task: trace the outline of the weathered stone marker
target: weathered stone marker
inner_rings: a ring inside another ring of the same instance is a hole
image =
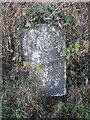
[[[60,52],[65,43],[62,36],[61,32],[52,27],[49,27],[49,26],[45,24],[41,24],[30,28],[21,35],[22,45],[23,54],[26,60],[30,62],[32,67],[39,76],[40,76],[41,80],[41,87],[44,94],[44,95],[49,96],[61,96],[66,94],[65,81],[65,77],[66,73],[65,68],[65,58],[60,57]]]

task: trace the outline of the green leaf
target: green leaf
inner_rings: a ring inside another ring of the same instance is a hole
[[[18,111],[16,111],[16,118],[19,119],[20,119],[20,115]]]
[[[30,22],[27,21],[25,27],[30,27],[31,26]]]
[[[42,69],[43,69],[43,64],[39,64],[39,68]]]
[[[64,47],[61,52],[60,55],[61,56],[65,56],[68,50],[68,48],[66,47]]]
[[[63,11],[61,11],[58,13],[63,19],[65,16],[65,15]]]
[[[37,12],[42,14],[43,12],[44,14],[44,10],[42,8],[38,7],[37,10]]]
[[[66,27],[71,24],[67,23],[64,23],[63,26]]]
[[[33,71],[37,71],[37,67],[35,65],[33,69],[35,70]]]
[[[70,58],[70,51],[69,48],[66,56],[66,59],[69,60]]]
[[[80,47],[80,45],[79,41],[74,44],[74,48],[75,52],[78,52]]]
[[[36,20],[40,19],[38,18],[40,17],[36,15],[34,18]]]
[[[48,5],[47,9],[50,13],[51,12],[56,9],[56,5],[54,4],[49,4],[51,5]]]
[[[69,24],[70,24],[72,20],[70,16],[65,16],[65,22]]]
[[[53,22],[52,25],[53,26],[57,27],[58,26],[58,22],[56,21],[57,22]]]
[[[64,103],[63,102],[59,102],[55,107],[57,111],[63,110],[62,109],[64,105]]]

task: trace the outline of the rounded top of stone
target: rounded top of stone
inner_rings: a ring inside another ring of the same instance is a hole
[[[46,30],[51,31],[55,32],[54,31],[56,32],[60,32],[60,30],[55,27],[49,25],[45,23],[43,24],[38,24],[34,26],[30,27],[23,32],[20,33],[20,37],[23,38],[25,34],[29,32],[31,30],[36,30],[45,31],[43,30],[48,31]]]

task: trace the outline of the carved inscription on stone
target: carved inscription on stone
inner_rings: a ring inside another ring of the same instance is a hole
[[[22,33],[21,37],[22,43],[22,48],[23,54],[25,58],[25,60],[30,62],[32,66],[32,67],[37,73],[40,77],[41,81],[41,86],[43,93],[47,96],[61,96],[66,94],[65,81],[66,70],[65,67],[65,58],[60,57],[60,52],[63,47],[64,47],[65,43],[65,42],[61,33],[61,31],[57,30],[56,29],[45,24],[41,24],[34,27],[29,28],[28,30],[23,33]]]

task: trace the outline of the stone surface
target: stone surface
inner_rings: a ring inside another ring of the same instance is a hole
[[[41,24],[34,27],[28,29],[28,30],[21,34],[22,49],[23,53],[24,56],[26,61],[29,61],[34,71],[37,73],[41,80],[41,84],[40,86],[42,90],[44,95],[49,96],[61,96],[66,94],[65,81],[66,74],[65,65],[65,58],[60,57],[60,52],[62,48],[63,46],[64,48],[65,43],[62,36],[61,32],[52,27],[49,27],[49,26],[45,24]]]

